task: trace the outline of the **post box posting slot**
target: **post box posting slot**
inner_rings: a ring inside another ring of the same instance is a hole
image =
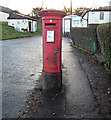
[[[56,23],[45,23],[45,26],[56,26]]]
[[[56,19],[47,19],[46,21],[45,19],[44,26],[47,28],[53,28],[57,27],[58,23],[58,20]]]

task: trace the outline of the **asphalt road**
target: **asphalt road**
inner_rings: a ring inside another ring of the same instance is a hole
[[[42,37],[38,36],[33,37],[9,40],[2,41],[2,96],[3,94],[2,102],[2,106],[3,118],[59,118],[100,118],[100,109],[98,106],[97,99],[95,99],[94,93],[92,89],[90,80],[95,81],[105,79],[102,81],[107,81],[107,75],[105,75],[103,70],[97,65],[93,62],[89,62],[89,58],[82,54],[81,56],[81,51],[79,51],[72,46],[69,39],[63,37],[62,58],[62,79],[63,87],[62,91],[58,94],[52,95],[47,95],[43,93],[41,89],[38,93],[38,87],[40,83],[42,72],[41,74],[42,68]],[[100,100],[104,103],[105,98]],[[38,99],[42,99],[39,101],[38,103]],[[104,104],[106,105],[107,100]],[[96,90],[97,92],[97,87]],[[104,97],[103,93],[102,94]]]
[[[6,40],[2,41],[2,112],[3,118],[16,118],[20,116],[23,110],[24,106],[25,103],[32,89],[34,89],[36,83],[37,85],[39,81],[38,79],[41,74],[42,68],[42,48],[41,50],[42,42],[41,44],[42,37],[40,36],[35,36],[37,37],[32,37],[17,39]]]

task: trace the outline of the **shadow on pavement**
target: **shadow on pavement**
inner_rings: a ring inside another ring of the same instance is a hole
[[[42,88],[42,76],[38,79],[41,79],[40,86],[35,87],[31,94],[30,93],[29,99],[27,99],[26,103],[26,107],[21,117],[20,115],[20,118],[63,118],[67,115],[65,115],[66,105],[66,101],[65,97],[66,93],[66,87],[63,82],[62,89],[63,90],[59,93],[53,94],[49,94],[43,91]],[[67,81],[66,79],[65,81]]]

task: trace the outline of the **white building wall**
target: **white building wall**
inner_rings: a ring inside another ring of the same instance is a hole
[[[81,24],[81,27],[87,27],[87,20],[83,19],[82,20],[80,24]]]
[[[67,15],[69,16],[65,16],[62,21],[62,26],[63,24],[62,28],[62,32],[65,33],[70,32],[70,27],[71,15]]]
[[[87,20],[88,18],[88,14],[87,12],[83,18]]]
[[[32,23],[32,31],[35,32],[37,31],[37,23],[38,22],[34,21]]]
[[[8,20],[6,19],[10,16],[8,15],[10,14],[6,13],[0,11],[0,21],[4,21],[7,22]]]
[[[10,19],[8,22],[9,27],[10,26],[13,26],[15,30],[20,31],[24,31],[21,29],[27,29],[29,32],[29,28],[28,21],[30,20],[24,19],[23,20],[17,19]]]
[[[101,11],[95,11],[97,12],[90,11],[89,13],[89,17],[88,24],[99,24],[111,22],[110,15],[111,17],[111,12],[105,11],[103,11],[99,12]],[[101,12],[102,12],[104,12],[104,19],[101,20],[100,17]]]
[[[72,27],[81,27],[81,20],[80,22],[81,17],[76,15],[73,15],[72,18]]]
[[[64,35],[64,17],[62,20],[62,32]]]
[[[29,31],[29,22],[31,22],[31,31],[35,32],[36,30],[37,32],[37,22],[35,21],[34,20],[32,24],[32,20],[22,19],[24,20],[18,19],[10,19],[8,22],[9,27],[10,26],[13,26],[15,30],[20,31],[25,31],[22,29],[27,29],[25,30]]]
[[[65,27],[64,30],[65,34],[67,32],[70,32],[70,19],[65,19],[64,22]]]

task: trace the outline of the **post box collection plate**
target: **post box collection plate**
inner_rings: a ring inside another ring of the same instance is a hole
[[[47,30],[47,41],[45,42],[54,42],[54,30]]]

